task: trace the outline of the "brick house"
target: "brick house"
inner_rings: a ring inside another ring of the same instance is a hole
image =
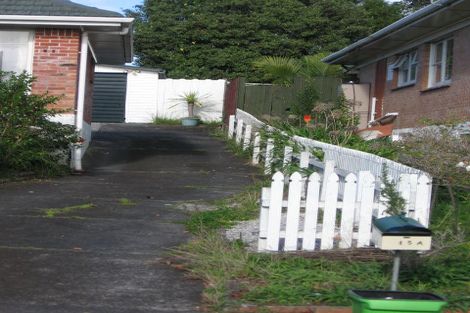
[[[127,18],[118,13],[77,4],[67,0],[2,0],[0,4],[0,70],[19,72],[26,71],[37,78],[32,87],[32,93],[42,93],[47,92],[52,95],[62,96],[55,109],[65,110],[64,114],[57,116],[56,120],[65,124],[75,125],[85,142],[81,148],[75,149],[73,157],[75,169],[81,170],[81,158],[91,139],[91,121],[94,66],[98,63],[121,65],[132,60],[132,18]]]
[[[396,134],[413,129],[422,119],[441,120],[447,118],[459,118],[470,122],[470,0],[439,0],[420,10],[339,51],[327,56],[323,61],[332,64],[341,64],[352,73],[356,73],[360,84],[370,84],[369,109],[369,120],[377,119],[389,113],[399,113],[394,125]]]

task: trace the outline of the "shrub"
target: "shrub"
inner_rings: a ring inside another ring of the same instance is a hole
[[[38,176],[45,176],[61,174],[67,168],[63,161],[67,154],[71,143],[76,142],[77,137],[72,126],[64,125],[50,121],[49,118],[60,112],[55,110],[51,110],[47,108],[50,104],[55,104],[58,98],[47,94],[39,95],[31,94],[31,86],[34,79],[26,73],[18,74],[0,72],[0,174],[5,175],[14,172],[31,172]]]

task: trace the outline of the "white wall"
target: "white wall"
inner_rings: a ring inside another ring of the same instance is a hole
[[[199,109],[195,109],[195,114],[199,116],[203,121],[220,121],[222,117],[226,80],[195,80],[173,79],[166,79],[164,80],[159,80],[157,84],[157,97],[156,116],[159,117],[177,119],[189,116],[186,103],[178,98],[183,94],[192,91],[196,91],[200,95],[203,107]]]

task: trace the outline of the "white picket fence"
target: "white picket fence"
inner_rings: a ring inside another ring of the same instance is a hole
[[[344,194],[339,195],[340,178],[335,172],[323,177],[317,173],[311,174],[308,178],[304,177],[298,172],[293,173],[286,185],[284,176],[280,171],[274,174],[271,188],[263,188],[261,203],[258,251],[291,251],[302,250],[306,251],[323,250],[338,248],[371,247],[371,228],[373,216],[378,217],[385,217],[385,199],[377,195],[375,188],[376,178],[369,172],[363,171],[357,176],[351,173],[346,176]],[[431,179],[427,175],[403,174],[398,187],[400,192],[407,202],[407,215],[427,226],[429,221],[429,203]]]
[[[380,177],[383,167],[386,166],[389,176],[397,182],[402,174],[430,175],[425,172],[373,154],[329,144],[298,136],[292,136],[291,140],[302,147],[305,151],[316,150],[320,150],[324,153],[323,162],[312,156],[310,156],[307,167],[311,167],[320,172],[326,171],[325,166],[332,163],[337,174],[344,178],[347,174],[352,173],[358,174],[361,171],[369,171],[376,177]],[[248,113],[238,109],[236,116],[230,116],[229,123],[228,137],[233,139],[234,135],[238,144],[243,144],[244,150],[253,147],[253,164],[258,164],[263,160],[266,168],[266,174],[271,174],[272,164],[276,161],[272,153],[274,148],[273,141],[267,140],[261,148],[260,136],[258,130],[264,127],[271,131],[275,129],[260,121]],[[300,160],[301,155],[287,155],[288,158],[292,158]],[[376,185],[377,190],[381,187],[379,179]],[[285,152],[289,153],[291,147],[287,147]]]
[[[296,161],[299,168],[312,168],[316,171],[308,179],[295,172],[290,178],[287,200],[283,199],[285,178],[281,172],[274,174],[272,190],[263,189],[262,205],[260,219],[260,234],[259,249],[274,251],[281,249],[288,251],[300,249],[305,250],[314,250],[320,241],[319,248],[323,249],[370,246],[372,216],[380,217],[384,215],[384,203],[380,196],[382,167],[386,165],[390,176],[398,185],[398,189],[407,202],[407,215],[416,219],[426,226],[429,222],[429,211],[431,199],[432,179],[427,173],[371,154],[336,146],[297,136],[290,138],[305,150],[296,155],[292,146],[283,147],[284,153],[281,160],[275,160],[274,151],[274,140],[269,138],[262,143],[259,129],[265,126],[268,130],[275,130],[242,110],[237,110],[237,116],[229,116],[228,137],[233,139],[246,150],[252,148],[252,164],[264,163],[264,171],[266,175],[272,174],[274,162],[283,167]],[[324,154],[323,162],[308,152],[313,148],[322,150]],[[317,221],[319,211],[323,217],[321,221]]]

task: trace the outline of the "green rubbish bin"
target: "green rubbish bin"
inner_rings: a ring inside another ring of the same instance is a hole
[[[414,313],[418,312],[429,313],[438,313],[442,311],[447,302],[441,297],[437,295],[429,293],[408,292],[392,291],[366,290],[349,290],[349,295],[353,302],[353,313],[391,313],[395,312],[400,313]]]

